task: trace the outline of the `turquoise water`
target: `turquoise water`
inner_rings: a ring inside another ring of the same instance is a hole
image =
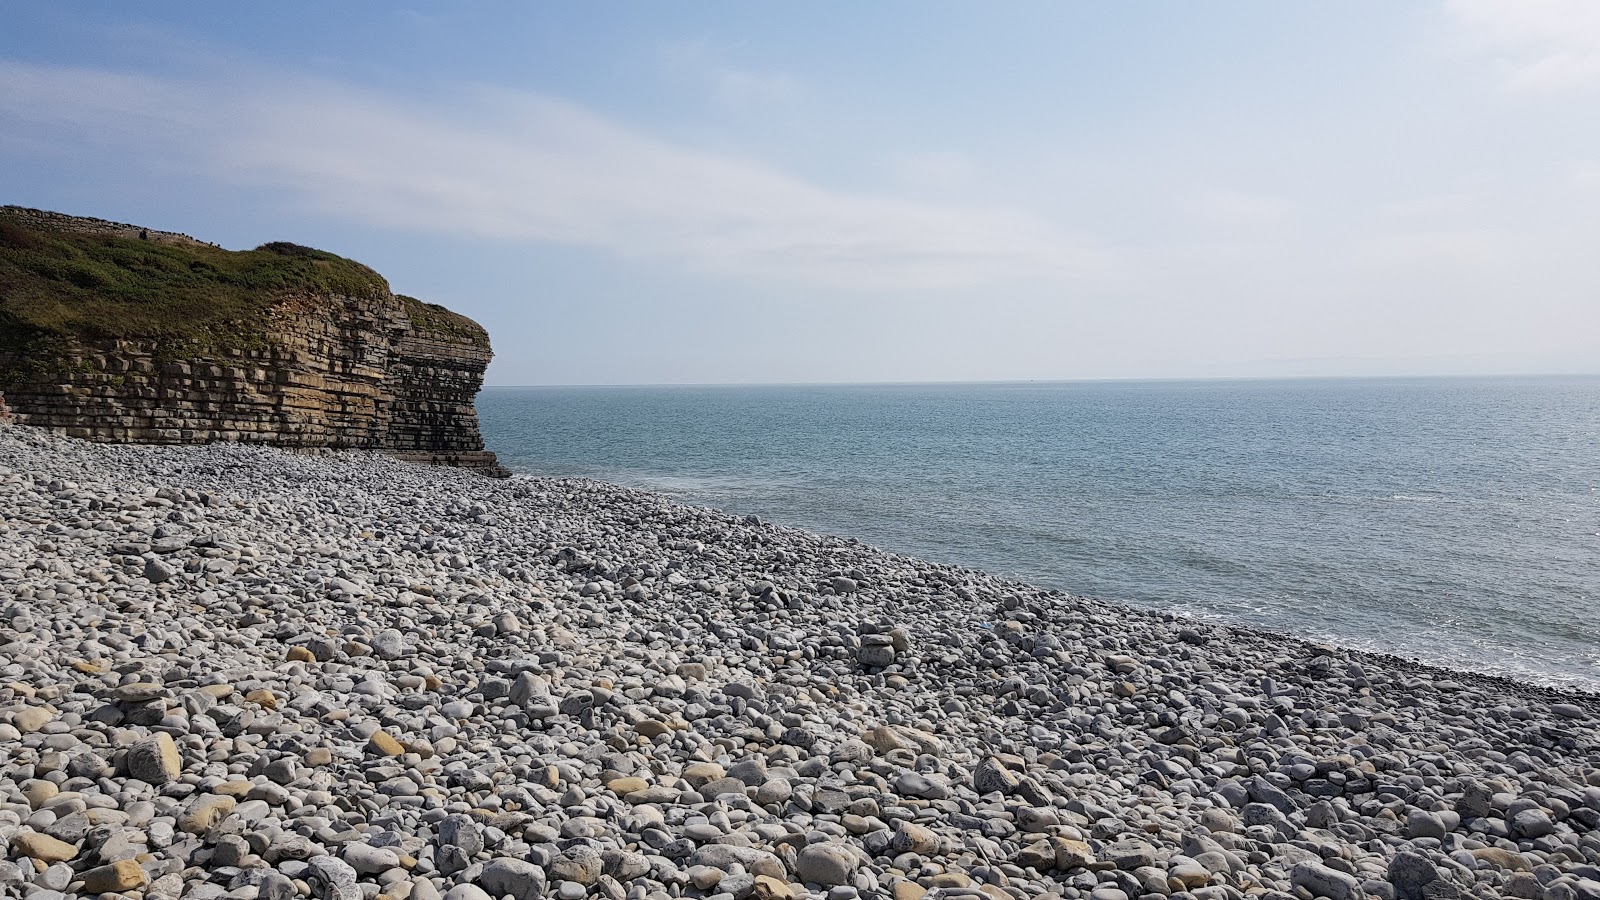
[[[1600,377],[1044,383],[837,386],[506,388],[485,390],[478,403],[487,442],[514,471],[528,474],[590,477],[663,491],[685,501],[863,540],[884,548],[1012,576],[1075,593],[1279,631],[1546,683],[1600,690]]]

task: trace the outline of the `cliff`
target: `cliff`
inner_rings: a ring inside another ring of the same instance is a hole
[[[306,450],[371,448],[405,459],[505,473],[484,449],[473,404],[492,354],[486,331],[463,315],[392,292],[384,279],[371,269],[332,254],[289,243],[269,243],[250,251],[229,251],[181,234],[9,206],[0,208],[0,389],[15,421],[97,441],[149,443],[249,442]]]

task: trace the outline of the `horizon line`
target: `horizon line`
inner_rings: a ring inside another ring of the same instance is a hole
[[[566,388],[662,388],[685,387],[833,387],[1060,384],[1112,383],[1153,383],[1267,381],[1364,381],[1387,380],[1454,380],[1488,378],[1523,378],[1600,377],[1600,370],[1578,371],[1531,371],[1464,373],[1390,373],[1368,374],[1171,376],[1125,376],[1023,379],[944,379],[885,381],[660,382],[638,383],[556,383],[534,384],[485,384],[480,390]]]

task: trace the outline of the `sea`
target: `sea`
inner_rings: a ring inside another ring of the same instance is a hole
[[[515,473],[537,476],[578,476],[660,491],[682,501],[860,540],[881,548],[1016,578],[1062,591],[1555,686],[1600,691],[1600,377],[1529,377],[1053,382],[1021,383],[489,388],[478,398],[485,441]]]

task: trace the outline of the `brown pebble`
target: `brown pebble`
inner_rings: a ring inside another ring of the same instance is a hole
[[[119,861],[87,871],[83,875],[84,891],[93,894],[126,891],[141,887],[148,883],[148,876],[137,861],[129,859]]]

